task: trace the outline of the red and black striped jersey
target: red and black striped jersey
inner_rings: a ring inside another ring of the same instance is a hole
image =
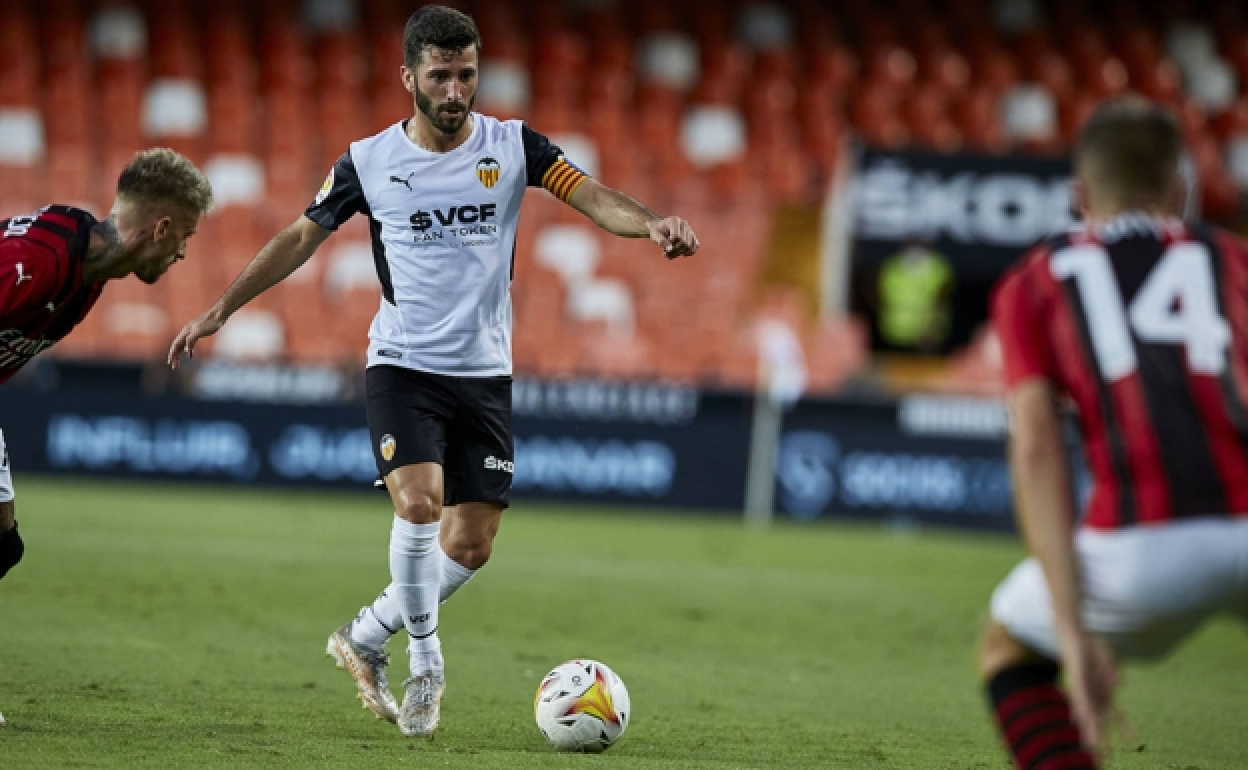
[[[1075,403],[1094,485],[1083,525],[1098,529],[1154,524],[1187,517],[1248,515],[1248,257],[1248,250],[1229,234],[1210,227],[1136,214],[1122,216],[1096,228],[1081,228],[1043,243],[1003,279],[993,300],[993,318],[1001,341],[1007,388],[1034,378],[1048,379]]]
[[[98,298],[103,286],[103,282],[84,284],[82,275],[92,229],[98,221],[90,213],[70,206],[50,205],[29,214],[0,221],[0,383],[5,382],[34,356],[66,336],[87,314]]]

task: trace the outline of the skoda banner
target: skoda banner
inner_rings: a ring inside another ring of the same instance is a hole
[[[1001,274],[1039,240],[1068,228],[1072,223],[1069,160],[1015,156],[947,155],[867,150],[860,155],[853,187],[851,310],[870,321],[873,347],[878,350],[943,354],[966,343],[986,317],[991,291]]]

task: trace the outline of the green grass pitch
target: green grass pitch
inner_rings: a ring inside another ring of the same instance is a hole
[[[449,679],[441,729],[433,741],[411,741],[359,709],[350,679],[323,657],[325,637],[385,585],[390,514],[384,498],[18,479],[18,508],[28,559],[0,583],[0,708],[10,724],[0,729],[0,768],[181,767],[747,768],[1008,768],[986,719],[970,652],[991,590],[1021,554],[1017,544],[1005,538],[892,532],[847,526],[782,526],[766,534],[745,532],[736,520],[524,505],[507,512],[493,562],[443,609],[442,632]],[[1165,664],[1126,670],[1122,700],[1144,747],[1118,745],[1112,767],[1184,769],[1248,767],[1248,635],[1230,622],[1214,623]],[[602,756],[557,755],[548,749],[532,722],[531,701],[539,678],[556,663],[577,656],[597,657],[616,669],[631,690],[635,718],[621,742]],[[402,680],[406,659],[394,644],[393,680]]]

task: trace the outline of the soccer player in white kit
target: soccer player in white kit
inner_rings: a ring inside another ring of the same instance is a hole
[[[402,83],[414,97],[414,117],[349,146],[304,215],[272,239],[211,308],[185,326],[170,347],[169,364],[192,352],[197,341],[218,331],[240,307],[299,268],[340,224],[357,212],[368,217],[383,299],[371,327],[366,380],[368,420],[378,465],[395,507],[389,553],[392,582],[369,607],[330,636],[326,651],[353,675],[364,704],[411,736],[432,736],[438,725],[445,678],[438,629],[439,606],[487,562],[508,499],[513,469],[511,418],[511,307],[509,290],[519,209],[527,186],[541,186],[612,234],[654,240],[668,258],[693,255],[699,243],[689,224],[679,217],[660,217],[624,194],[600,184],[569,162],[551,142],[519,121],[500,121],[472,110],[477,85],[481,42],[473,19],[448,7],[426,5],[411,16],[405,27]],[[402,706],[398,708],[385,678],[385,641],[402,628],[408,633],[411,669]]]
[[[1002,346],[1011,430],[1010,455],[1020,527],[1032,554],[997,587],[980,651],[980,666],[999,728],[1020,770],[1083,770],[1099,767],[1116,683],[1115,659],[1161,657],[1213,615],[1226,614],[1248,622],[1248,304],[1248,252],[1230,233],[1180,220],[1186,190],[1178,170],[1183,141],[1178,123],[1165,109],[1136,98],[1105,103],[1090,117],[1075,148],[1075,193],[1083,224],[1069,233],[1045,241],[1004,279],[993,301],[993,315]],[[1075,404],[1094,485],[1082,521],[1077,522],[1058,409],[1059,397]],[[1064,672],[1065,692],[1056,685]]]

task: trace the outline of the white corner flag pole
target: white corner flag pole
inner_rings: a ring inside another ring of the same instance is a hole
[[[774,495],[776,459],[782,423],[783,405],[768,381],[770,377],[769,367],[764,364],[760,368],[760,387],[756,388],[747,474],[745,516],[746,525],[757,529],[765,529],[771,526],[774,518]]]

